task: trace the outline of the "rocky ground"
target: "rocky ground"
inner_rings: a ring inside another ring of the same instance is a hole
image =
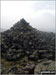
[[[37,74],[41,72],[39,71],[46,70],[55,70],[55,34],[51,32],[51,33],[44,32],[37,30],[36,29],[31,27],[29,23],[28,23],[23,19],[21,19],[21,20],[14,24],[13,27],[12,27],[8,30],[1,33],[2,35],[2,40],[1,40],[2,42],[0,46],[1,46],[1,74]]]
[[[1,68],[2,67],[1,71],[2,69],[1,73],[4,74],[2,73],[7,74],[38,74],[42,71],[45,71],[52,70],[50,71],[55,70],[55,62],[51,60],[41,60],[43,61],[39,60],[38,62],[28,61],[26,61],[25,58],[20,61],[14,62],[9,62],[3,59],[2,62]]]

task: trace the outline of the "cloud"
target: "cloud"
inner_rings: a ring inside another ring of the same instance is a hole
[[[8,29],[13,26],[14,23],[18,21],[22,18],[24,18],[31,24],[29,25],[33,25],[31,26],[40,30],[49,31],[55,31],[55,2],[53,1],[2,1],[1,4],[1,27],[7,29]]]
[[[34,6],[32,6],[33,10],[36,11],[45,9],[49,9],[50,10],[55,9],[55,1],[36,1],[34,4]]]

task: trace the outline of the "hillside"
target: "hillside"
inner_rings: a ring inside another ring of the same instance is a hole
[[[6,31],[6,29],[0,28],[0,33]]]
[[[2,66],[1,64],[2,72],[0,73],[5,74],[3,73],[7,74],[11,74],[9,73],[16,74],[30,74],[39,73],[41,68],[44,68],[44,70],[50,70],[50,65],[52,65],[51,70],[54,70],[55,69],[54,65],[55,55],[55,35],[54,33],[50,33],[44,32],[37,30],[36,29],[31,27],[30,24],[23,19],[21,19],[21,20],[14,24],[13,27],[12,26],[9,30],[2,32],[2,36],[1,51],[1,62]],[[37,65],[40,66],[40,69],[37,69],[36,68]],[[41,65],[42,62],[42,67],[39,65]],[[37,70],[37,72],[35,71]],[[44,65],[45,64],[47,65]],[[49,67],[46,67],[47,66]]]

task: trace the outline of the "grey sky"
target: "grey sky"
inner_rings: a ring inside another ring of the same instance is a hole
[[[33,25],[31,26],[40,30],[47,31],[55,31],[55,1],[1,1],[1,28],[6,29],[8,29],[13,26],[14,23],[18,21],[22,18],[25,18],[26,20],[27,21],[31,24],[29,25]]]

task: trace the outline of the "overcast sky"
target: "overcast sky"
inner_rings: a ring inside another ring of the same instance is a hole
[[[20,20],[22,18],[26,18],[24,19],[30,23],[31,26],[32,24],[32,27],[39,29],[37,30],[49,31],[53,31],[54,33],[55,29],[55,1],[1,1],[1,28],[6,29],[8,29],[13,26],[13,24]]]

